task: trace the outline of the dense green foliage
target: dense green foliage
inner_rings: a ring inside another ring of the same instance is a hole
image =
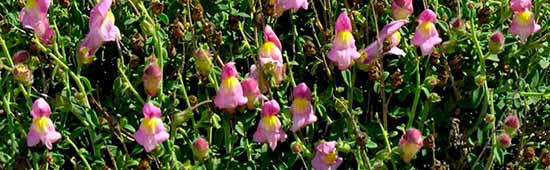
[[[4,0],[0,5],[0,107],[0,169],[78,169],[82,168],[141,169],[311,169],[316,145],[321,141],[337,141],[338,155],[344,159],[339,169],[430,169],[474,169],[511,167],[529,169],[542,169],[550,167],[550,47],[550,4],[545,0],[533,0],[532,12],[541,30],[529,36],[526,42],[521,42],[518,37],[508,32],[513,16],[508,1],[427,0],[414,2],[414,12],[409,18],[409,23],[399,30],[402,37],[399,47],[405,51],[405,56],[388,55],[368,65],[356,62],[347,71],[340,71],[327,57],[334,35],[335,20],[340,12],[348,12],[353,24],[353,34],[357,48],[362,49],[375,40],[381,28],[392,20],[391,0],[310,0],[308,10],[288,11],[274,17],[273,0],[116,0],[111,8],[121,35],[120,41],[107,42],[97,51],[95,61],[86,65],[78,63],[79,45],[88,33],[89,14],[96,0],[52,0],[48,18],[55,33],[50,45],[42,44],[32,30],[23,28],[19,19],[19,12],[26,3],[22,0]],[[269,85],[265,96],[278,102],[281,107],[279,118],[288,137],[273,152],[268,145],[253,140],[260,116],[261,102],[256,109],[239,108],[233,113],[218,109],[212,101],[221,82],[220,73],[224,63],[234,61],[242,81],[249,74],[251,65],[258,61],[258,50],[263,43],[263,28],[269,24],[281,40],[286,77],[280,85]],[[29,148],[25,140],[34,118],[30,115],[33,100],[44,97],[52,109],[51,119],[63,137],[49,150],[41,144]],[[142,109],[147,100],[162,108],[162,119],[170,138],[148,154],[133,138],[143,118]],[[426,8],[432,9],[439,17],[435,25],[443,41],[430,56],[420,56],[420,49],[411,44],[419,14]],[[304,81],[313,93],[312,105],[318,121],[292,133],[291,95],[295,85]],[[412,127],[419,129],[424,137],[424,146],[408,165],[401,160],[399,141],[405,130]],[[148,98],[143,86],[143,74],[150,55],[157,58],[163,74],[162,86],[157,96]],[[33,76],[31,84],[15,80],[12,58],[19,50],[27,50],[31,57],[26,63]],[[508,115],[518,115],[521,126],[512,137],[512,147],[499,147],[498,135],[502,133],[503,122]],[[207,75],[199,74],[194,53],[199,47],[208,48],[212,55],[213,71]],[[209,158],[202,162],[194,159],[192,149],[194,139],[203,136],[210,144]],[[504,33],[506,40],[501,51],[495,54],[488,47],[490,35],[499,30]],[[292,145],[302,146],[302,152],[293,152]]]

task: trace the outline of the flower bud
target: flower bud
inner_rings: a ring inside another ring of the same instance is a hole
[[[417,129],[413,128],[409,128],[401,138],[399,142],[401,150],[401,156],[403,160],[405,163],[409,163],[423,145],[423,141],[421,132]]]
[[[506,133],[503,133],[499,135],[497,141],[498,139],[498,144],[500,147],[507,148],[511,146],[512,144],[512,140],[510,136]]]
[[[497,54],[501,52],[505,41],[505,37],[504,36],[500,31],[496,31],[490,36],[489,41],[489,51],[494,54]]]
[[[464,27],[464,23],[462,19],[460,18],[455,18],[451,21],[451,25],[453,29],[463,29]]]
[[[495,115],[493,114],[487,114],[485,117],[485,121],[488,123],[492,123],[495,119]]]
[[[394,0],[391,7],[393,18],[397,20],[402,19],[407,19],[409,15],[411,15],[413,12],[413,4],[412,0]]]
[[[295,153],[301,153],[303,151],[304,147],[300,142],[298,142],[294,141],[291,145],[291,150]]]
[[[514,115],[510,115],[512,116],[508,116],[504,121],[504,126],[503,126],[506,133],[511,134],[515,133],[516,129],[518,129],[520,127],[520,123],[518,117]]]
[[[16,80],[25,85],[29,85],[33,83],[33,76],[32,72],[26,65],[22,64],[16,64],[12,72],[15,79]]]
[[[24,50],[22,50],[17,52],[16,52],[12,58],[14,64],[24,63],[29,57],[30,56],[28,52]]]
[[[193,148],[192,149],[194,157],[195,160],[202,161],[206,160],[208,158],[209,146],[208,142],[203,138],[201,137],[197,137],[199,138],[196,138],[193,144]]]
[[[156,96],[162,80],[162,72],[160,68],[153,59],[150,64],[145,68],[143,77],[145,92],[146,90],[147,95],[152,96]]]
[[[205,76],[209,74],[212,69],[211,54],[207,51],[201,48],[200,48],[196,50],[194,54],[196,65],[196,67],[200,74],[205,75]]]
[[[486,76],[482,75],[477,75],[475,78],[475,82],[478,87],[482,87],[486,81]]]
[[[432,92],[429,97],[430,102],[432,103],[436,103],[441,101],[441,97],[437,94],[438,93]]]
[[[439,83],[439,79],[438,79],[437,75],[431,75],[433,76],[426,77],[425,81],[424,82],[425,85],[431,88],[435,86]]]
[[[346,142],[342,141],[338,141],[337,144],[337,149],[339,152],[346,153],[350,153],[351,151],[351,146]]]

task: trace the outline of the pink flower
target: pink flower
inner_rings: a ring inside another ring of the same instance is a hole
[[[401,138],[399,142],[402,151],[402,155],[401,156],[403,160],[405,163],[409,163],[423,145],[423,141],[421,132],[417,129],[413,128],[409,128],[406,132]]]
[[[271,149],[275,151],[278,141],[284,141],[287,137],[286,133],[282,130],[282,126],[280,121],[278,117],[277,117],[280,110],[279,104],[275,100],[271,100],[264,103],[262,107],[262,116],[256,131],[253,137],[255,142],[264,143],[268,143]]]
[[[499,31],[496,31],[490,36],[488,46],[490,52],[494,54],[496,54],[500,52],[505,42],[505,38],[503,34]]]
[[[241,81],[241,88],[242,86],[244,96],[246,96],[248,101],[247,102],[247,106],[249,109],[253,109],[255,108],[255,104],[258,99],[261,98],[261,93],[257,82],[256,79],[251,78],[247,78],[247,79]]]
[[[413,7],[412,0],[394,0],[391,7],[392,11],[392,16],[393,14],[394,19],[398,20],[401,19],[407,19],[413,12]]]
[[[343,160],[342,158],[338,156],[336,148],[336,142],[334,141],[327,142],[323,141],[317,145],[316,148],[316,152],[315,156],[311,162],[315,170],[337,170],[340,165],[342,164]]]
[[[281,51],[282,47],[280,42],[277,36],[269,25],[264,28],[264,44],[259,48],[258,54],[260,59],[260,63],[263,69],[268,70],[275,79],[277,84],[281,83],[284,77],[284,72],[282,55]]]
[[[142,112],[143,112],[144,118],[140,125],[139,130],[133,135],[137,143],[143,146],[146,152],[150,152],[155,149],[157,145],[165,141],[169,138],[169,134],[166,131],[163,123],[160,117],[161,116],[161,112],[160,108],[156,107],[152,103],[148,103],[144,105]]]
[[[429,55],[432,53],[434,46],[440,44],[442,40],[439,36],[435,24],[437,17],[435,13],[429,9],[425,9],[420,15],[418,19],[419,24],[414,35],[413,39],[411,40],[412,44],[421,48],[422,56]]]
[[[162,79],[162,72],[160,68],[156,63],[156,60],[152,59],[154,60],[151,60],[149,65],[145,68],[143,76],[144,88],[148,96],[156,96],[157,93],[159,89]]]
[[[525,42],[529,36],[530,35],[534,33],[539,31],[541,29],[540,25],[537,24],[534,18],[534,16],[532,12],[528,10],[523,10],[525,11],[515,12],[514,15],[511,25],[508,31],[511,33],[515,35],[519,35],[521,42]]]
[[[225,64],[222,70],[221,75],[222,82],[218,91],[215,97],[214,102],[217,107],[221,109],[228,109],[231,113],[237,106],[243,105],[247,103],[247,98],[243,95],[243,91],[242,87],[237,78],[239,76],[233,62],[230,62]]]
[[[278,5],[283,8],[284,11],[291,9],[294,11],[296,11],[300,9],[301,8],[307,10],[308,8],[308,1],[306,0],[278,0]]]
[[[203,161],[208,158],[209,144],[204,138],[200,137],[197,137],[193,143],[192,151],[195,159],[201,161]]]
[[[359,59],[360,55],[356,48],[355,44],[355,40],[352,33],[352,24],[346,12],[342,12],[337,19],[335,29],[336,36],[332,43],[332,47],[329,52],[328,57],[331,61],[335,62],[340,70],[344,70],[348,69],[354,60]]]
[[[29,132],[27,136],[27,146],[32,147],[36,145],[40,142],[45,145],[48,149],[52,150],[52,144],[59,140],[61,138],[61,134],[55,130],[55,126],[49,117],[51,114],[51,110],[49,104],[42,98],[38,98],[33,104],[31,112],[33,119]]]
[[[114,15],[110,10],[111,5],[113,0],[103,0],[93,8],[90,13],[89,28],[89,32],[86,37],[80,45],[79,50],[79,56],[82,63],[87,64],[91,62],[94,57],[93,57],[97,51],[103,44],[104,42],[113,41],[120,39],[120,33],[118,28],[114,25],[115,21]]]
[[[405,54],[403,50],[398,47],[401,40],[401,35],[398,30],[403,26],[408,23],[408,20],[397,20],[391,22],[383,27],[379,34],[376,41],[370,44],[360,52],[367,56],[363,61],[364,64],[369,64],[380,57],[384,54],[388,53],[389,54],[404,56]],[[383,47],[384,41],[389,42],[387,48]]]
[[[301,128],[314,122],[317,121],[317,117],[315,116],[311,102],[312,98],[312,93],[305,83],[300,83],[293,91],[293,100],[291,108],[292,116],[293,120],[292,131],[295,132]]]
[[[530,10],[532,6],[531,1],[532,0],[511,0],[510,3],[510,7],[513,12],[519,12],[527,10]]]
[[[52,36],[54,32],[52,28],[49,25],[49,21],[47,17],[49,7],[50,3],[50,0],[28,0],[25,6],[20,12],[19,19],[22,24],[24,28],[33,29],[35,33],[40,39],[44,43],[49,44]]]

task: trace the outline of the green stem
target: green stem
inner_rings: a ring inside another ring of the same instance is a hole
[[[4,40],[2,36],[0,34],[0,45],[2,46],[2,50],[5,55],[7,59],[9,64],[10,64],[9,67],[13,69],[14,65],[13,61],[12,60],[11,56]],[[27,101],[27,103],[31,103],[32,101],[29,94],[23,85],[24,84],[19,83],[18,86],[18,87],[22,92],[23,93],[25,98]]]
[[[85,165],[88,170],[91,170],[92,169],[88,162],[81,152],[80,150],[74,143],[70,138],[69,136],[65,135],[64,136],[66,140],[75,150],[80,158],[82,159],[82,161]]]
[[[416,75],[416,85],[413,103],[413,105],[410,112],[409,113],[409,119],[407,124],[407,128],[413,127],[412,126],[413,122],[414,122],[416,111],[420,96],[421,89],[420,76],[420,71],[419,67],[420,60],[417,56],[416,58],[416,65],[415,69]]]
[[[383,135],[386,147],[388,153],[390,154],[392,153],[391,144],[388,137],[388,134],[384,127],[380,122],[380,120],[378,116],[375,117],[378,119],[378,123],[382,131],[382,135]],[[390,161],[392,165],[393,169],[397,169],[397,167],[394,161]]]
[[[140,102],[141,104],[145,104],[145,101],[139,94],[135,89],[125,74],[124,70],[122,70],[123,64],[122,66],[122,62],[119,58],[118,63],[118,69],[121,75],[124,86],[125,86],[130,89],[130,90],[137,98]]]

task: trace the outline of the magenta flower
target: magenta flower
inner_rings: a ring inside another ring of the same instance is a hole
[[[118,28],[114,25],[115,21],[114,15],[110,10],[111,5],[113,0],[103,0],[93,8],[90,12],[89,28],[89,32],[86,37],[80,45],[79,50],[79,56],[83,64],[87,64],[91,62],[94,57],[93,57],[97,51],[103,44],[105,42],[114,41],[120,38],[120,33]]]
[[[282,9],[286,11],[287,10],[291,9],[294,11],[296,11],[300,9],[301,8],[305,10],[309,9],[308,8],[308,1],[306,0],[278,0],[278,6],[282,7]]]
[[[38,98],[33,104],[31,112],[33,119],[29,132],[27,136],[27,146],[32,147],[36,145],[40,142],[45,145],[48,149],[52,150],[52,144],[59,140],[61,138],[61,134],[55,130],[55,126],[49,117],[51,114],[51,110],[49,104],[42,98]]]
[[[355,40],[352,34],[352,27],[351,22],[346,12],[342,12],[337,19],[335,29],[336,36],[332,43],[332,47],[329,52],[328,57],[331,61],[335,62],[340,70],[344,70],[348,69],[354,60],[359,59],[360,55],[356,48],[355,44]]]
[[[296,87],[294,88],[293,93],[293,101],[291,107],[291,111],[293,120],[292,131],[295,132],[301,128],[314,122],[317,121],[317,117],[315,116],[311,102],[312,98],[312,93],[308,87],[305,83],[301,83]]]
[[[248,100],[243,94],[243,90],[241,85],[237,79],[239,75],[234,65],[234,62],[230,62],[225,64],[222,70],[221,75],[222,82],[218,91],[215,97],[214,102],[217,107],[221,109],[226,109],[230,112],[233,112],[236,107],[246,104]]]
[[[401,138],[399,142],[402,153],[401,157],[405,163],[409,163],[423,145],[423,141],[421,132],[417,129],[413,128],[409,128]]]
[[[439,36],[435,24],[437,17],[435,13],[429,9],[425,9],[420,15],[418,19],[419,24],[416,29],[413,39],[411,40],[412,44],[421,48],[422,56],[429,55],[432,53],[434,46],[440,44],[442,40]]]
[[[510,7],[513,12],[519,12],[527,10],[530,10],[532,6],[531,0],[511,0],[510,3]]]
[[[532,12],[528,10],[523,10],[525,11],[514,12],[514,16],[510,27],[508,31],[513,34],[515,35],[519,35],[520,39],[520,41],[525,42],[530,35],[534,33],[539,31],[541,29],[540,25],[537,24],[534,18],[534,16]]]
[[[362,55],[363,54],[367,56],[363,61],[364,64],[369,64],[380,57],[384,54],[390,54],[404,56],[405,52],[401,49],[398,46],[401,40],[401,35],[398,30],[403,26],[408,23],[408,20],[397,20],[391,22],[383,27],[379,34],[376,41],[371,43],[365,49],[361,50]],[[384,47],[384,41],[388,42],[388,47]]]
[[[249,109],[253,109],[255,108],[255,104],[258,99],[262,98],[262,95],[259,88],[257,80],[249,77],[249,78],[246,79],[241,81],[241,85],[243,90],[244,97],[245,95],[247,99],[247,106]]]
[[[166,131],[163,123],[160,117],[161,116],[161,112],[160,108],[156,107],[152,103],[148,103],[144,105],[142,112],[143,112],[144,118],[140,125],[139,130],[133,135],[137,143],[143,146],[146,152],[150,152],[155,149],[157,145],[165,141],[169,138],[169,134]]]
[[[28,0],[25,6],[20,12],[19,19],[22,24],[24,28],[33,29],[35,33],[40,39],[44,43],[49,44],[52,36],[54,32],[52,28],[49,25],[49,21],[47,17],[49,7],[50,3],[50,0]]]
[[[284,69],[282,55],[281,51],[282,47],[280,42],[277,36],[269,25],[264,28],[264,44],[260,48],[258,52],[260,63],[263,69],[268,70],[275,79],[277,84],[281,83],[284,77]]]
[[[342,164],[343,160],[342,158],[338,156],[336,148],[336,143],[337,142],[333,141],[328,142],[322,141],[316,146],[316,152],[315,156],[311,162],[315,170],[337,170],[340,165]]]
[[[161,84],[162,80],[162,72],[159,66],[156,64],[156,60],[152,59],[154,60],[151,60],[149,65],[145,68],[143,76],[144,88],[148,96],[156,96]]]
[[[259,124],[255,133],[253,137],[255,142],[264,143],[268,143],[271,149],[275,151],[278,141],[284,141],[287,137],[286,133],[283,131],[281,123],[278,117],[277,117],[280,110],[279,104],[275,100],[271,100],[264,103],[262,107],[262,115]]]
[[[398,20],[403,19],[407,19],[413,12],[413,7],[412,0],[394,0],[391,7],[392,11],[392,16],[393,14],[394,19]]]

